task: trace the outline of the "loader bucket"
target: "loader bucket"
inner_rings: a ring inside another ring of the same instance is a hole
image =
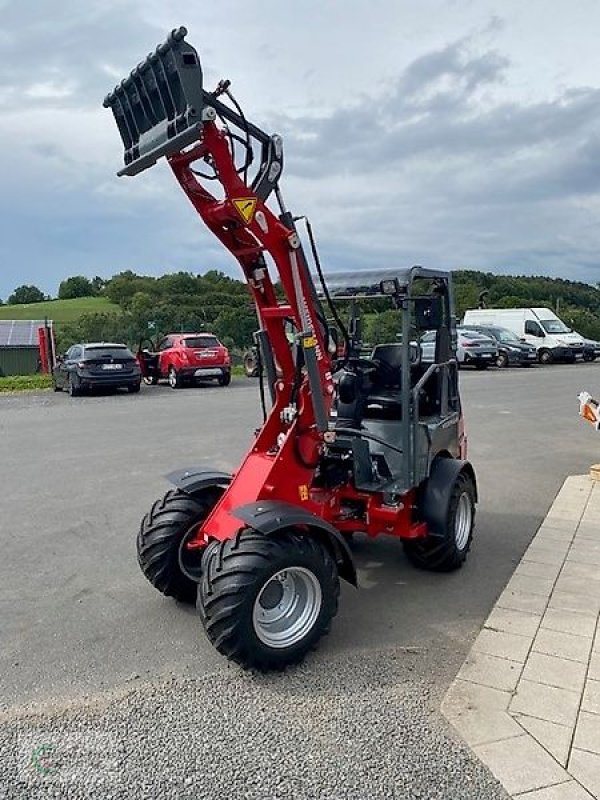
[[[203,98],[202,71],[197,51],[184,40],[187,30],[183,27],[173,30],[164,43],[160,45],[125,78],[104,100],[104,107],[112,109],[124,146],[124,167],[116,174],[132,176],[155,164],[158,159],[179,151],[198,139],[202,124]]]

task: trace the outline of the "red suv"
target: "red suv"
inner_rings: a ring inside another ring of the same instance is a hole
[[[231,360],[228,350],[213,334],[205,333],[193,334],[169,334],[158,343],[157,352],[152,353],[146,350],[140,352],[145,382],[157,383],[160,378],[166,378],[172,388],[180,388],[185,381],[193,383],[195,380],[216,379],[221,386],[227,386],[231,379]]]

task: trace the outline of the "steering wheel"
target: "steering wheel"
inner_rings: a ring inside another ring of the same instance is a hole
[[[346,363],[346,366],[355,367],[360,370],[371,371],[375,372],[384,382],[397,382],[398,378],[397,371],[386,362],[376,359],[364,357],[350,357]]]

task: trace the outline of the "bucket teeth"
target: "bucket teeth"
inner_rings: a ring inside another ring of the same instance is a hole
[[[160,158],[181,150],[198,139],[202,124],[203,96],[202,71],[197,51],[184,40],[188,32],[183,26],[171,32],[165,42],[161,44],[141,62],[104,98],[103,106],[112,110],[124,147],[124,167],[119,171],[118,175],[134,175],[153,165]]]

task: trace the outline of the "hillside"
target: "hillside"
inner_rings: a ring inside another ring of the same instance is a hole
[[[35,319],[42,320],[47,317],[59,325],[68,322],[72,322],[79,319],[84,314],[113,312],[114,313],[121,313],[120,307],[104,297],[85,297],[65,300],[53,300],[37,303],[0,306],[0,319]]]

